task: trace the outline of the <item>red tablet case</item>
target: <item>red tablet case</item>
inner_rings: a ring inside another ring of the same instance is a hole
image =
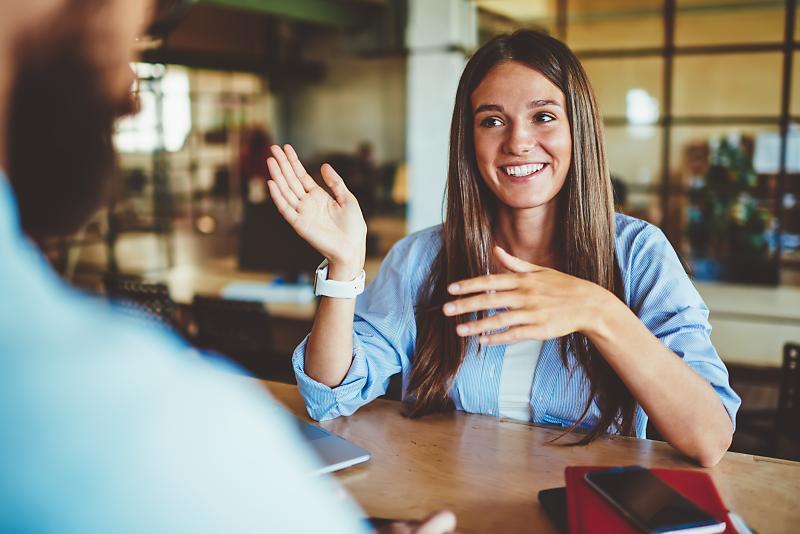
[[[572,466],[565,469],[568,521],[570,534],[580,534],[587,533],[598,534],[611,533],[620,534],[637,532],[636,528],[585,481],[584,476],[587,472],[610,468],[595,466]],[[686,470],[660,469],[650,469],[653,473],[712,516],[726,522],[726,533],[737,534],[729,520],[727,510],[715,487],[711,478],[705,472]]]

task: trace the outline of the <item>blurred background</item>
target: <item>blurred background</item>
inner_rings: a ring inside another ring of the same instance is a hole
[[[730,370],[734,386],[745,400],[733,449],[794,458],[798,457],[797,346],[800,341],[800,13],[795,0],[174,0],[161,2],[162,20],[140,44],[142,62],[135,64],[141,111],[119,123],[115,141],[122,158],[112,200],[78,235],[43,242],[48,258],[67,279],[86,289],[123,299],[142,319],[179,331],[199,347],[229,355],[255,376],[292,381],[289,353],[309,330],[316,304],[308,282],[320,258],[291,233],[272,207],[265,187],[267,146],[292,142],[312,175],[325,160],[334,165],[358,197],[369,223],[367,278],[374,277],[381,260],[393,243],[408,233],[441,222],[451,113],[457,80],[470,53],[493,36],[520,28],[539,28],[565,41],[580,57],[599,98],[618,210],[659,225],[691,268],[697,287],[710,307],[714,343]]]

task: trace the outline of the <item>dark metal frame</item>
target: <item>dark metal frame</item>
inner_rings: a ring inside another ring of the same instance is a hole
[[[778,237],[776,247],[776,259],[780,263],[782,252],[782,233],[784,213],[784,207],[783,199],[785,188],[785,183],[788,178],[786,167],[788,143],[788,129],[791,119],[789,114],[791,99],[791,94],[793,49],[800,50],[800,46],[794,42],[794,27],[797,9],[797,0],[787,0],[785,15],[783,78],[781,102],[780,129],[780,153],[779,172],[777,178],[775,201],[776,216],[778,220]]]

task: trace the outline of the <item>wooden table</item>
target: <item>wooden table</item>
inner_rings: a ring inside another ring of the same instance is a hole
[[[612,436],[581,447],[563,447],[549,442],[560,433],[556,430],[484,416],[456,413],[436,415],[414,420],[402,417],[398,402],[377,400],[362,408],[352,416],[320,423],[326,428],[369,450],[374,456],[369,463],[339,472],[338,479],[370,516],[397,518],[419,518],[437,509],[448,508],[457,514],[460,531],[478,533],[557,532],[536,499],[539,490],[564,485],[564,468],[569,465],[622,465],[639,464],[651,467],[700,469],[665,443]],[[800,463],[728,452],[716,467],[707,469],[728,507],[739,514],[759,533],[797,532],[800,528]],[[294,414],[308,420],[297,387],[265,381],[264,386]]]

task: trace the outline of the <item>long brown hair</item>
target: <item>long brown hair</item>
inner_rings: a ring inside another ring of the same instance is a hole
[[[515,61],[528,65],[542,74],[561,90],[565,97],[572,138],[572,157],[566,180],[556,199],[559,222],[555,242],[560,244],[561,269],[568,274],[593,282],[611,291],[622,299],[623,289],[614,250],[614,219],[612,187],[606,159],[601,121],[592,89],[580,62],[566,45],[543,33],[521,30],[509,35],[498,36],[479,49],[468,62],[459,82],[451,127],[445,222],[442,229],[442,244],[418,303],[416,353],[407,388],[407,411],[412,417],[443,410],[451,406],[448,392],[472,342],[455,334],[456,325],[470,319],[463,317],[446,317],[440,309],[448,298],[446,288],[452,282],[489,273],[492,265],[493,227],[498,201],[480,177],[474,153],[471,95],[490,70],[500,62]],[[628,389],[585,335],[574,333],[558,340],[562,362],[569,369],[571,353],[589,381],[588,399],[576,426],[584,420],[593,402],[597,403],[600,413],[597,423],[579,443],[589,442],[613,426],[624,435],[632,434],[636,402]]]

